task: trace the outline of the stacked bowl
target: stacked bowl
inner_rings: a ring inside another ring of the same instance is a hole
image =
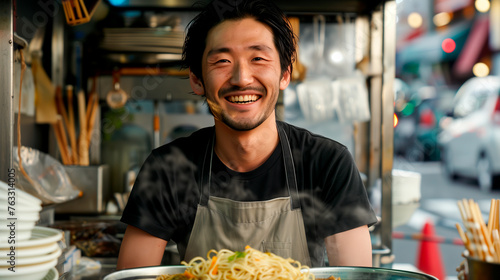
[[[62,238],[62,231],[46,227],[35,226],[40,217],[40,212],[42,209],[42,202],[37,198],[19,189],[15,188],[15,185],[9,185],[4,182],[0,181],[0,279],[25,280],[56,280],[59,276],[57,270],[55,269],[58,259],[62,252],[58,243]]]

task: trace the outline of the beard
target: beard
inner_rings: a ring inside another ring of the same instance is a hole
[[[233,116],[227,112],[222,110],[220,106],[210,101],[207,97],[207,101],[209,109],[214,118],[220,121],[230,128],[236,131],[249,131],[256,128],[266,121],[269,117],[274,111],[278,98],[278,94],[276,94],[275,100],[269,102],[261,113],[257,116],[253,118],[247,118],[243,119],[238,117],[238,112]],[[263,87],[252,87],[246,88],[230,87],[220,89],[219,96],[223,96],[224,94],[229,93],[233,91],[237,91],[254,90],[262,93],[262,97],[266,96],[266,89]]]
[[[234,130],[239,131],[249,131],[256,128],[262,124],[267,118],[265,117],[261,117],[257,120],[236,120],[227,115],[228,114],[223,113],[221,116],[221,120],[225,125]]]

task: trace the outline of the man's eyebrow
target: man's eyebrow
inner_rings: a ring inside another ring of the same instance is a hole
[[[207,57],[209,57],[216,54],[223,53],[228,53],[230,52],[230,48],[226,47],[222,47],[220,48],[216,48],[211,50],[207,53]],[[269,46],[260,44],[258,45],[252,45],[248,47],[247,48],[247,49],[261,51],[272,51],[272,50]]]
[[[220,47],[222,48],[218,48],[210,50],[207,54],[207,57],[209,57],[209,56],[221,53],[226,53],[230,52],[230,49],[226,47]]]
[[[263,44],[259,45],[252,45],[248,47],[249,49],[261,51],[272,51],[272,50],[269,46],[265,45],[261,45]]]

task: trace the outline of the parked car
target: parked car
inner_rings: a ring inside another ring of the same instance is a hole
[[[450,108],[451,101],[454,95],[448,88],[437,88],[433,86],[422,85],[417,88],[412,90],[408,87],[395,87],[395,106],[395,115],[398,121],[394,128],[394,152],[395,156],[400,156],[410,161],[440,161],[440,151],[437,141],[437,136],[440,131],[439,123],[441,119]],[[404,90],[407,94],[401,94],[400,89]]]
[[[442,121],[443,129],[437,138],[441,151],[444,168],[450,178],[454,179],[458,176],[470,177],[476,179],[481,190],[489,190],[500,185],[500,77],[496,76],[470,78],[460,87],[455,96],[453,110],[450,116]]]

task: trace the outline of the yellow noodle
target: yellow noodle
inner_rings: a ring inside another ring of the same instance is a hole
[[[219,251],[211,250],[207,253],[206,259],[197,256],[188,262],[180,262],[188,267],[185,270],[195,276],[195,279],[204,280],[315,280],[314,274],[310,273],[308,266],[303,266],[300,262],[290,259],[292,258],[285,259],[272,253],[264,253],[248,246],[243,252],[235,252],[225,249]],[[171,278],[159,278],[165,276],[164,274],[156,279],[161,280],[167,280]],[[213,260],[216,262],[212,265]]]

